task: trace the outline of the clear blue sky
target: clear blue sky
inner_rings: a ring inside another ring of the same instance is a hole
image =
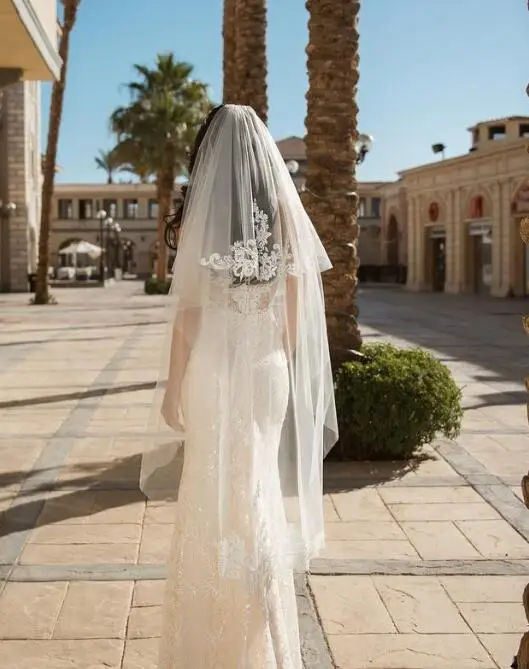
[[[529,77],[529,13],[523,0],[363,0],[361,19],[361,71],[359,91],[360,130],[375,136],[375,146],[360,171],[360,180],[393,179],[397,170],[432,161],[431,144],[439,141],[447,144],[447,157],[467,152],[470,144],[466,127],[488,118],[529,113],[529,100],[524,93]],[[172,50],[178,59],[194,64],[196,77],[210,84],[213,98],[220,101],[222,50],[221,38],[222,0],[150,0],[83,0],[72,42],[69,74],[59,152],[60,182],[102,182],[104,175],[95,169],[94,157],[99,149],[111,148],[112,138],[108,131],[108,114],[126,98],[120,84],[131,79],[133,63],[152,63],[157,53]],[[270,126],[275,139],[304,134],[306,68],[307,16],[303,0],[269,0],[269,74]],[[44,86],[43,132],[47,133],[47,111],[49,104],[49,85]]]

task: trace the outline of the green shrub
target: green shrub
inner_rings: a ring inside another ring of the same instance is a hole
[[[164,295],[168,294],[171,284],[170,280],[163,281],[159,280],[155,277],[150,277],[145,281],[144,288],[145,293],[149,295]]]
[[[363,346],[364,359],[346,364],[340,369],[336,378],[336,397],[340,431],[340,442],[336,449],[344,459],[363,460],[384,460],[407,459],[413,456],[420,447],[432,441],[438,432],[451,439],[459,435],[463,413],[461,405],[461,392],[447,367],[427,352],[419,349],[404,350],[385,343]]]

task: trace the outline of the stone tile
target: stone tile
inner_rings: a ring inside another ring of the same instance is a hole
[[[160,605],[163,603],[165,590],[165,582],[163,579],[158,581],[138,581],[135,585],[132,605],[135,607],[141,607],[145,606],[150,607]]]
[[[324,515],[325,522],[336,522],[341,520],[332,499],[331,495],[324,495],[323,505]]]
[[[324,549],[321,554],[321,558],[364,560],[391,559],[402,559],[411,558],[418,559],[419,555],[413,546],[409,541],[378,541],[374,540],[370,541],[354,541],[342,540],[340,541],[327,541]]]
[[[440,581],[452,600],[457,603],[462,602],[508,602],[521,603],[523,591],[529,579],[525,576],[477,576],[451,576],[441,577]]]
[[[393,504],[387,506],[398,521],[444,521],[467,520],[491,520],[500,519],[500,516],[490,505],[483,501],[476,503],[442,503],[420,504]]]
[[[69,525],[40,527],[33,532],[30,539],[30,543],[41,544],[122,544],[139,543],[141,536],[141,526],[137,524],[108,525],[80,524],[78,525]]]
[[[338,493],[331,496],[337,511],[340,517],[343,521],[358,521],[362,520],[369,521],[375,520],[382,521],[391,521],[392,517],[379,496],[377,490],[369,488],[365,488],[343,493]]]
[[[7,583],[0,597],[0,638],[7,639],[47,639],[51,637],[55,625],[67,590],[67,583],[16,583]]]
[[[375,576],[373,581],[399,633],[438,634],[461,633],[470,633],[469,629],[456,607],[449,598],[439,581],[435,578],[411,576]]]
[[[329,523],[326,527],[326,537],[327,541],[338,541],[342,540],[355,541],[363,541],[367,540],[372,541],[388,541],[397,540],[406,541],[406,537],[396,521],[358,521],[356,522],[339,522]]]
[[[139,558],[139,563],[143,564],[148,563],[165,564],[168,560],[173,532],[172,526],[165,524],[152,524],[144,526],[140,547]]]
[[[459,503],[465,504],[474,503],[483,503],[483,499],[472,487],[456,487],[440,486],[438,487],[381,487],[379,491],[381,497],[386,504],[436,504]]]
[[[142,523],[145,511],[145,498],[142,494],[132,491],[98,491],[96,495],[94,506],[89,522],[97,524],[119,524],[123,523],[127,524]]]
[[[39,525],[45,525],[59,522],[63,523],[73,524],[85,522],[92,511],[94,507],[96,494],[90,491],[84,491],[70,494],[64,493],[57,497],[50,499],[45,503],[37,523]]]
[[[487,558],[525,558],[529,557],[529,545],[506,521],[502,520],[493,520],[457,521],[457,526],[482,555]]]
[[[458,607],[469,625],[475,633],[495,634],[508,633],[522,633],[527,631],[527,623],[524,613],[522,603],[494,603],[490,602],[482,603],[459,603]]]
[[[477,636],[500,668],[506,668],[511,666],[512,659],[517,653],[519,645],[522,636],[519,633],[515,634],[481,634]]]
[[[479,553],[453,523],[444,521],[417,521],[413,522],[402,522],[400,525],[421,557],[426,560],[457,559],[480,558]]]
[[[131,609],[127,631],[127,637],[131,639],[137,639],[154,638],[159,637],[161,633],[162,611],[162,606],[145,606]]]
[[[2,669],[120,669],[123,647],[123,641],[106,639],[90,640],[54,640],[24,641],[20,640],[0,641],[0,655]]]
[[[144,520],[144,524],[170,524],[174,525],[176,516],[176,503],[163,503],[159,504],[147,504]]]
[[[310,581],[311,587],[315,597],[317,607],[326,634],[373,634],[395,633],[395,628],[370,577],[354,576],[311,576]]]
[[[56,639],[118,638],[124,638],[127,620],[131,603],[133,588],[133,582],[71,582],[53,635]]]
[[[127,640],[123,660],[122,669],[157,669],[158,665],[158,655],[159,639],[139,639],[137,640]]]
[[[328,640],[337,666],[342,669],[497,669],[496,665],[474,635],[458,634],[427,635],[415,634],[370,634],[354,635],[331,635]]]
[[[109,564],[124,563],[136,563],[138,552],[138,544],[78,544],[62,545],[28,544],[24,550],[20,560],[20,564],[83,564],[88,565],[105,563]]]

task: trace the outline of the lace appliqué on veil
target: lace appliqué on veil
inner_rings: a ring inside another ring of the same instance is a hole
[[[231,245],[229,254],[223,256],[216,252],[208,258],[201,259],[201,266],[208,267],[214,270],[226,272],[231,279],[238,283],[268,282],[277,277],[283,264],[287,269],[292,262],[287,259],[284,265],[280,245],[276,243],[269,245],[269,238],[273,235],[270,231],[269,218],[267,214],[259,208],[257,203],[254,199],[252,208],[255,234],[255,238],[247,241],[236,241]]]

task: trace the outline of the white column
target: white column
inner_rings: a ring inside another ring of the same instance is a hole
[[[456,241],[455,237],[456,233],[456,223],[455,194],[453,190],[448,193],[448,202],[445,228],[446,232],[446,269],[445,292],[450,293],[457,292],[456,287],[455,274],[456,252]]]
[[[492,272],[491,295],[498,296],[502,296],[502,267],[503,267],[501,250],[502,244],[502,185],[498,182],[491,185],[492,209],[491,215],[492,219],[492,247],[491,251],[492,257]]]
[[[516,270],[516,255],[515,242],[521,243],[521,239],[514,240],[514,223],[511,211],[511,200],[510,185],[509,181],[503,181],[500,185],[500,225],[499,244],[500,248],[499,252],[500,256],[499,296],[506,296],[512,292],[514,288]]]
[[[407,202],[407,279],[406,287],[412,291],[415,280],[415,251],[414,247],[415,233],[414,227],[415,223],[414,208],[414,198],[408,195]]]

